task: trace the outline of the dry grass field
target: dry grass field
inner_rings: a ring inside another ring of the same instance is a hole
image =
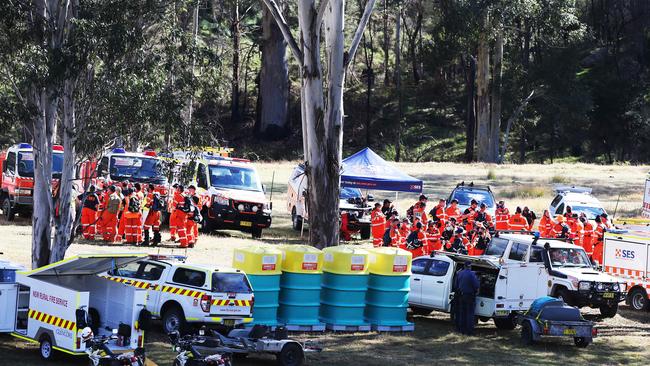
[[[416,329],[415,333],[402,335],[369,333],[363,334],[327,334],[297,335],[298,339],[318,339],[325,348],[323,353],[309,357],[308,365],[419,365],[456,364],[504,364],[519,365],[542,364],[558,365],[615,364],[647,365],[650,358],[650,313],[637,313],[624,308],[615,318],[604,320],[589,312],[588,316],[597,323],[601,336],[588,349],[577,349],[567,340],[553,340],[531,347],[520,346],[518,331],[502,332],[496,330],[491,322],[480,325],[476,337],[465,337],[454,333],[447,315],[437,313],[424,317],[415,317]],[[557,183],[591,186],[611,215],[616,211],[616,217],[632,217],[640,214],[644,181],[650,166],[604,166],[583,164],[517,165],[496,166],[480,164],[424,163],[406,163],[397,165],[408,173],[425,181],[424,191],[431,199],[447,196],[456,183],[463,181],[490,185],[498,198],[503,198],[511,209],[518,205],[526,205],[540,214],[552,198],[552,184]],[[224,231],[201,237],[197,247],[184,252],[167,242],[157,249],[110,245],[82,240],[72,245],[67,252],[68,256],[80,253],[153,252],[187,254],[189,261],[227,265],[231,264],[233,248],[255,243],[248,235],[233,231]],[[286,206],[287,181],[295,162],[256,164],[264,183],[270,190],[273,176],[274,221],[271,229],[264,232],[262,242],[274,244],[305,242],[291,228]],[[28,219],[18,218],[15,223],[0,223],[0,252],[4,252],[3,257],[29,266],[30,260],[31,230]],[[34,346],[5,335],[0,335],[0,365],[41,365]],[[161,365],[172,365],[173,357],[165,336],[156,331],[147,334],[147,351],[152,360]],[[417,199],[416,195],[399,193],[395,205],[402,213]],[[237,365],[273,365],[273,359],[255,359],[240,361]],[[87,365],[86,360],[62,357],[57,365]],[[395,198],[395,192],[373,192],[377,199]],[[368,242],[354,242],[367,247]]]

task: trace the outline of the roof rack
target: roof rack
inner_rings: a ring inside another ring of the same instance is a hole
[[[153,260],[172,260],[176,261],[185,262],[188,256],[169,254],[151,254],[150,253],[149,258]]]
[[[556,193],[581,193],[590,194],[592,193],[592,189],[593,188],[570,185],[555,185],[554,184],[553,189]]]
[[[465,183],[465,181],[461,181],[463,182],[457,184],[456,187],[457,188],[461,187],[474,188],[484,188],[487,190],[491,192],[491,189],[489,185],[481,186],[483,185],[475,185],[473,181],[468,184]]]

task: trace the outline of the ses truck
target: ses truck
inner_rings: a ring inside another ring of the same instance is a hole
[[[131,254],[115,255],[79,255],[30,271],[19,271],[15,273],[15,283],[11,283],[12,290],[2,289],[2,295],[5,291],[13,297],[8,301],[16,306],[10,306],[12,323],[10,329],[3,327],[2,331],[7,331],[18,338],[39,344],[40,355],[44,359],[51,359],[56,350],[73,355],[85,355],[86,345],[81,338],[81,330],[89,326],[97,336],[113,335],[113,329],[117,330],[118,337],[105,345],[112,351],[121,352],[131,351],[144,346],[144,330],[139,325],[148,323],[146,307],[147,290],[129,286],[97,276],[98,273],[145,258],[143,255]]]
[[[627,283],[628,293],[626,302],[636,310],[650,310],[648,295],[650,292],[650,229],[646,226],[625,226],[623,232],[606,232],[604,239],[604,244],[603,267],[604,271],[621,281]]]

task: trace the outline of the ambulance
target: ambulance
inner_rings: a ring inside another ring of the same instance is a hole
[[[261,238],[263,230],[269,228],[272,222],[272,203],[265,197],[266,189],[262,184],[256,169],[250,160],[225,156],[231,153],[232,149],[209,149],[199,152],[177,151],[165,156],[177,160],[177,167],[174,174],[177,182],[186,186],[192,184],[197,188],[197,194],[200,198],[201,214],[203,218],[202,231],[209,233],[215,230],[237,230],[251,234],[253,238]]]
[[[167,334],[178,330],[183,331],[187,329],[189,324],[199,324],[222,325],[230,328],[252,322],[252,311],[254,300],[253,290],[245,273],[237,269],[190,263],[185,263],[187,257],[174,255],[150,255],[150,256],[112,269],[99,275],[104,278],[140,289],[149,289],[147,305],[153,316],[162,320],[163,329]]]
[[[33,203],[34,175],[34,149],[29,143],[19,143],[0,153],[0,165],[2,170],[2,174],[0,178],[0,202],[4,217],[8,221],[14,220],[16,214],[27,215],[31,214]],[[52,154],[52,180],[54,190],[60,179],[63,168],[63,160],[64,151],[62,146],[54,144]]]
[[[624,226],[624,230],[612,230],[606,233],[604,237],[603,268],[605,272],[627,284],[628,292],[626,301],[634,310],[646,311],[650,310],[650,303],[648,295],[650,291],[650,227],[638,225]]]
[[[116,353],[133,351],[144,346],[144,330],[139,324],[148,324],[149,313],[146,309],[147,290],[108,280],[96,274],[143,259],[147,255],[133,254],[103,254],[101,255],[79,255],[30,271],[20,271],[16,273],[14,299],[15,307],[12,335],[23,340],[39,344],[40,356],[46,360],[52,359],[56,351],[74,355],[85,355],[86,345],[82,340],[80,333],[86,327],[90,327],[96,336],[117,336],[106,344],[109,350]]]

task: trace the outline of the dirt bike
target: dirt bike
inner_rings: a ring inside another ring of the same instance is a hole
[[[222,344],[218,338],[203,336],[205,335],[188,335],[181,337],[178,331],[169,334],[169,339],[173,346],[173,351],[177,353],[176,359],[174,361],[174,366],[232,366],[229,354],[209,352],[212,354],[206,355],[202,354],[200,350],[222,346]]]
[[[109,341],[118,339],[116,335],[110,336],[98,336],[86,341],[86,352],[89,357],[91,366],[144,366],[144,362],[145,358],[144,349],[139,348],[132,352],[118,354],[114,354],[106,345]]]

